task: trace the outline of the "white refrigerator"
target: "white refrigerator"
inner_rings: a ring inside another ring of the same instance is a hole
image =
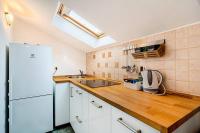
[[[46,46],[37,45],[19,44],[10,44],[9,49],[9,107],[9,133],[44,133],[53,130],[53,94],[52,65],[52,52],[50,48]]]

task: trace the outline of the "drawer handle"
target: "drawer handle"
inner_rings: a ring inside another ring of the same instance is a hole
[[[91,101],[92,104],[98,108],[102,108],[103,106],[100,105],[94,101]]]
[[[133,128],[128,124],[124,122],[122,118],[118,118],[117,121],[124,126],[134,133],[141,133],[141,130],[137,129],[139,130],[137,130]]]
[[[80,95],[83,94],[77,90],[76,89],[76,93]]]
[[[82,122],[79,118],[79,116],[76,116],[76,121],[77,119],[78,123],[82,123]]]

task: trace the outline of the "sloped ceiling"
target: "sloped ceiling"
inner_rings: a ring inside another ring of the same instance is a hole
[[[150,34],[160,32],[174,28],[180,26],[200,21],[200,0],[61,0],[65,5],[86,19],[100,29],[106,33],[110,35],[119,42],[136,38]],[[26,21],[28,21],[32,24],[36,25],[44,30],[73,45],[82,49],[91,50],[91,47],[79,41],[67,34],[62,32],[57,29],[51,24],[53,15],[54,16],[57,5],[58,0],[6,0],[11,3],[11,1],[17,1],[18,5],[22,7],[26,11],[23,13],[19,11],[14,12],[17,17],[21,17]],[[11,10],[18,10],[14,8],[10,3]]]

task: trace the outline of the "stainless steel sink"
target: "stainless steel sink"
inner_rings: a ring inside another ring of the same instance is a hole
[[[118,82],[105,80],[100,79],[92,80],[88,80],[82,79],[84,80],[81,80],[78,82],[89,87],[94,88],[103,87],[116,85],[120,85],[122,83]]]

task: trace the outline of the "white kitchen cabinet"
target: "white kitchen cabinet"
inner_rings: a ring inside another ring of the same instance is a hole
[[[116,108],[96,97],[88,93],[82,89],[78,87],[73,84],[70,84],[70,122],[75,132],[76,133],[159,133],[161,132],[153,128],[139,120]],[[191,133],[194,133],[199,130],[199,126],[198,122],[200,119],[200,113],[198,113],[198,114],[189,119],[189,120],[182,125],[176,130],[175,129],[174,133],[183,133],[181,132],[187,133],[191,131]]]
[[[160,133],[159,131],[149,126],[135,118],[125,113],[114,107],[112,107],[112,133]]]
[[[77,129],[77,124],[76,117],[78,114],[78,100],[77,96],[75,92],[77,87],[72,84],[70,84],[70,123],[72,127],[74,130]]]
[[[95,97],[91,95],[89,95],[89,133],[111,133],[111,106],[105,102],[96,97]]]
[[[69,96],[69,83],[57,83],[55,86],[55,126],[58,126],[69,123],[69,118],[70,120],[69,115],[70,111],[69,106],[70,101]]]
[[[88,104],[89,94],[87,92],[72,84],[70,86],[71,95],[70,100],[70,122],[75,132],[76,133],[88,133]]]
[[[88,126],[89,122],[88,124],[89,116],[89,109],[88,105],[89,106],[88,102],[89,98],[89,94],[81,89],[78,88],[76,91],[76,92],[78,96],[78,107],[79,105],[78,114],[76,117],[76,118],[78,125],[78,132],[75,133],[88,133],[88,129],[90,128],[88,128],[89,124]]]

